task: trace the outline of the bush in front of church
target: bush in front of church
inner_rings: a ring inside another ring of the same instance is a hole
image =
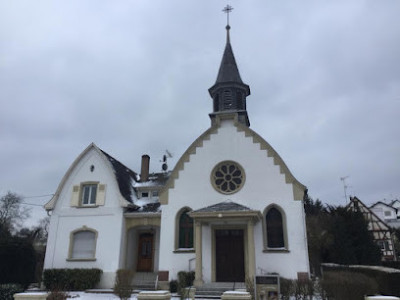
[[[94,268],[90,269],[80,269],[77,268],[73,269],[48,269],[44,270],[43,275],[43,282],[47,290],[57,290],[64,291],[68,290],[81,291],[94,288],[100,281],[102,270]]]
[[[117,270],[113,292],[116,295],[122,300],[124,300],[129,299],[133,291],[133,285],[131,284],[133,277],[133,271],[131,270],[124,269],[121,269]]]

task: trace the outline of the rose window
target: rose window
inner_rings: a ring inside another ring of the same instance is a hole
[[[211,174],[211,181],[215,189],[220,192],[224,194],[232,194],[238,191],[243,186],[245,179],[245,174],[243,169],[240,165],[235,162],[231,161],[225,161],[218,164],[213,170]]]

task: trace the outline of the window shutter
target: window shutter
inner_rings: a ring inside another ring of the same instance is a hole
[[[98,187],[96,203],[97,205],[102,206],[105,204],[105,195],[106,185],[104,184],[99,184]]]
[[[78,185],[74,185],[73,188],[71,199],[71,207],[75,207],[79,206],[79,194],[80,186]]]

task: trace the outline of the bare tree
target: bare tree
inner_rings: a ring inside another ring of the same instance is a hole
[[[0,231],[12,233],[22,226],[21,225],[22,221],[30,215],[30,210],[22,205],[22,197],[15,193],[9,192],[0,198]]]

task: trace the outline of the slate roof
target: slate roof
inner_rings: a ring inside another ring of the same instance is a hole
[[[160,204],[157,198],[155,201],[150,199],[138,199],[136,194],[138,189],[145,187],[160,187],[164,186],[170,175],[170,172],[154,173],[150,173],[148,181],[144,182],[140,182],[140,176],[135,172],[107,153],[100,149],[101,151],[110,162],[114,170],[114,172],[119,188],[121,194],[126,200],[132,204],[130,207],[126,208],[126,212],[147,212],[152,213],[160,211]]]
[[[239,72],[235,59],[231,45],[229,41],[227,41],[223,56],[219,70],[217,78],[216,83],[235,82],[237,82],[243,84]]]
[[[153,187],[157,186],[160,187],[164,186],[169,177],[171,173],[172,172],[162,172],[160,173],[153,173],[149,174],[149,176],[148,181],[144,182],[142,182],[138,181],[134,183],[134,187],[136,188],[147,187]]]
[[[386,203],[379,201],[374,204],[370,206],[370,208],[374,208],[376,206],[380,204],[385,206],[393,210],[397,211],[398,210],[394,207]]]
[[[241,211],[251,211],[253,210],[249,208],[240,204],[230,201],[225,201],[220,203],[203,208],[193,211],[193,213],[197,213],[216,212],[226,212],[230,211],[234,212]]]
[[[100,149],[101,151],[111,163],[113,167],[116,178],[121,194],[128,202],[133,203],[132,197],[134,192],[132,185],[132,182],[136,182],[139,176],[133,171],[120,162],[104,151]]]
[[[160,204],[159,202],[155,202],[153,203],[149,203],[142,206],[137,206],[135,205],[134,207],[126,208],[125,213],[144,213],[142,212],[149,213],[153,213],[160,212]]]

